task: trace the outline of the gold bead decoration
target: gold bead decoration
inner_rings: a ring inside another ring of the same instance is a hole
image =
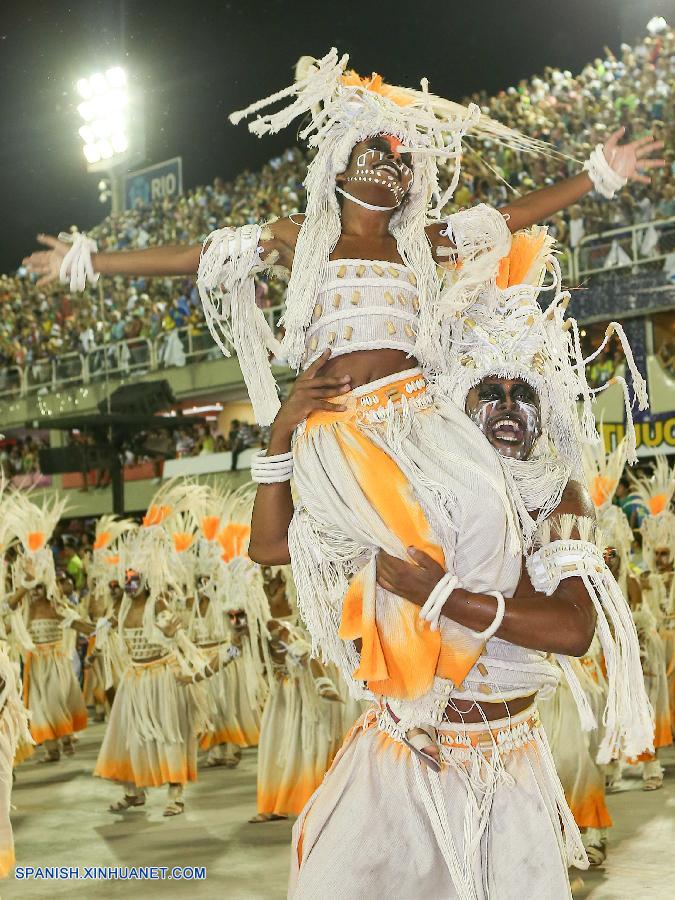
[[[336,293],[334,296],[332,303],[333,303],[333,307],[337,309],[340,306],[341,302],[342,296],[340,293]]]
[[[328,336],[327,337],[327,341],[328,345],[332,346],[333,345],[335,341],[337,336],[336,332],[329,332]]]
[[[378,264],[374,264],[372,267],[373,272],[379,277],[382,277],[385,273],[385,269],[381,266]]]
[[[413,338],[415,337],[415,332],[411,325],[408,323],[406,323],[405,328],[405,332],[408,337]]]
[[[339,278],[344,278],[346,275],[347,268],[344,264],[338,269],[337,276]]]
[[[389,334],[390,335],[394,335],[396,332],[396,328],[393,322],[389,321],[388,323],[387,321],[387,330]]]
[[[401,306],[405,306],[407,301],[407,298],[405,294],[401,292],[397,293],[397,298]]]
[[[316,350],[316,349],[318,345],[318,338],[315,336],[311,338],[309,346],[310,350],[312,351]]]
[[[419,311],[420,307],[420,303],[419,298],[418,296],[414,296],[412,302],[412,306],[415,311]]]
[[[317,304],[314,309],[313,314],[315,319],[318,319],[321,315],[323,311],[323,309],[322,304]]]
[[[417,279],[414,273],[410,272],[412,273],[408,273],[408,280],[411,285],[416,286],[417,284]]]
[[[362,264],[360,264],[356,269],[355,273],[358,278],[363,277],[366,271],[366,266]]]
[[[353,293],[350,301],[352,305],[358,305],[360,301],[361,296],[359,291],[354,291]]]
[[[353,332],[353,327],[351,326],[346,326],[343,333],[343,339],[346,340],[351,340]]]
[[[387,273],[393,278],[399,278],[400,274],[399,270],[391,266],[387,267]]]
[[[388,291],[384,292],[384,297],[388,305],[393,305],[395,301],[393,295]]]

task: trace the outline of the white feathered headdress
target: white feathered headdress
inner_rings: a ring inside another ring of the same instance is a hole
[[[643,538],[643,553],[649,569],[654,569],[654,550],[658,547],[668,546],[675,555],[675,515],[669,509],[675,490],[675,466],[670,467],[665,454],[657,454],[651,475],[631,476],[631,480],[635,493],[641,502],[646,516],[642,522],[640,530]]]

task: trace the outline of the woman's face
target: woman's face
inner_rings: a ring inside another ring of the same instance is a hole
[[[381,134],[361,141],[353,147],[347,168],[337,176],[337,182],[346,192],[374,205],[393,207],[399,207],[409,192],[413,182],[412,160],[410,154],[398,152],[399,140],[393,136]]]
[[[488,376],[468,392],[465,411],[483,433],[495,449],[503,456],[521,460],[527,459],[542,430],[540,402],[537,393],[528,383],[521,379],[510,379],[493,376]]]

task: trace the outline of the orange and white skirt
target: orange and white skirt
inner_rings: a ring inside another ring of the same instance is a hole
[[[597,750],[597,739],[594,732],[583,732],[576,702],[567,683],[563,679],[551,699],[539,701],[540,715],[551,746],[554,761],[569,806],[579,828],[592,828],[603,829],[611,827],[612,822],[605,800],[605,775],[603,769],[596,763],[593,749]],[[598,708],[602,709],[603,704],[593,703],[593,697],[589,695],[589,702],[596,713]],[[587,685],[585,680],[580,683],[584,689]],[[596,686],[601,694],[603,688]]]
[[[49,740],[55,740],[85,729],[87,725],[87,713],[82,692],[72,667],[71,652],[66,649],[61,641],[50,643],[36,644],[34,650],[26,652],[24,659],[24,677],[23,682],[24,702],[31,714],[30,731],[34,741],[39,744]]]
[[[295,676],[280,672],[276,673],[263,713],[258,754],[257,809],[260,814],[298,815],[323,779],[338,749],[332,731],[332,712],[343,705],[318,698],[312,676],[307,670]]]
[[[18,666],[10,660],[4,649],[0,649],[0,878],[5,878],[10,874],[15,862],[14,842],[10,816],[13,768],[19,747],[32,748],[32,741],[28,728],[28,718],[26,709],[22,701],[19,687]]]
[[[662,637],[655,629],[647,634],[645,642],[645,658],[643,659],[645,688],[653,709],[655,726],[654,737],[654,749],[669,746],[673,743],[673,736],[671,728],[671,715],[667,669],[667,647]]]
[[[241,656],[222,668],[210,679],[213,683],[210,695],[215,699],[217,714],[217,730],[206,738],[207,743],[202,742],[202,748],[207,749],[221,743],[231,743],[243,748],[256,746],[259,741],[261,718],[261,691],[262,681],[255,667],[247,665],[246,655],[248,648],[244,648]]]
[[[319,789],[310,799],[294,827],[289,898],[327,897],[343,900],[370,896],[456,898],[522,900],[523,894],[543,900],[571,897],[567,873],[568,862],[585,869],[588,863],[577,827],[568,808],[536,710],[532,708],[516,716],[486,724],[454,726],[448,723],[438,730],[443,764],[438,775],[376,723],[383,711],[371,710],[354,727]]]
[[[203,706],[202,685],[182,686],[175,681],[178,665],[173,653],[147,663],[134,662],[125,671],[115,695],[105,735],[93,774],[112,781],[132,784],[140,788],[159,786],[169,783],[184,784],[197,778],[197,733],[204,730],[201,712]]]

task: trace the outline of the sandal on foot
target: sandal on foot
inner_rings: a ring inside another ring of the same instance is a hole
[[[109,806],[109,811],[114,812],[123,812],[133,807],[140,807],[145,805],[145,796],[129,795],[125,794],[123,798],[115,803]]]
[[[255,824],[264,823],[272,821],[272,815],[259,813],[254,816],[248,820],[249,824]]]
[[[184,802],[179,800],[178,800],[168,802],[165,808],[162,815],[165,817],[170,817],[179,815],[184,812]]]
[[[654,775],[649,777],[643,781],[642,790],[645,791],[654,791],[663,788],[663,776],[658,775]]]
[[[592,868],[597,867],[603,864],[606,858],[606,849],[600,845],[591,845],[585,848],[588,858],[590,867]]]
[[[53,763],[60,760],[60,751],[57,750],[53,751],[47,751],[44,756],[36,761],[40,764]]]
[[[75,748],[73,743],[63,744],[63,751],[65,755],[73,757],[75,753]]]

